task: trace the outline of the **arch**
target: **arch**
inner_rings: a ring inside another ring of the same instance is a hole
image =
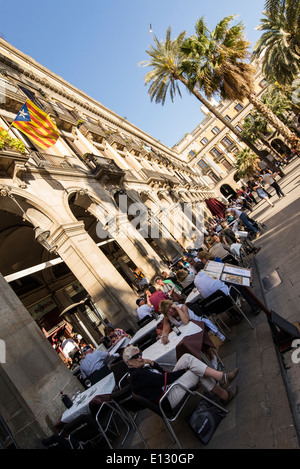
[[[290,149],[280,138],[276,138],[271,141],[271,146],[275,151],[281,155],[285,154],[286,153],[287,155],[290,154]]]
[[[220,186],[220,191],[223,196],[228,200],[230,198],[236,197],[237,195],[236,191],[228,184],[224,184]]]

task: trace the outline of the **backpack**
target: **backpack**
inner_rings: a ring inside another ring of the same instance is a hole
[[[214,405],[210,403],[203,398],[197,405],[192,413],[186,418],[187,422],[193,431],[203,444],[207,445],[211,439],[217,428],[222,419],[225,417],[226,413]]]

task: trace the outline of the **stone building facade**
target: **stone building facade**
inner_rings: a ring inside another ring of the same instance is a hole
[[[210,215],[203,200],[216,196],[200,168],[192,164],[176,149],[171,149],[105,107],[0,38],[0,127],[9,132],[10,137],[19,139],[25,144],[25,152],[21,153],[8,146],[0,148],[0,310],[0,339],[5,345],[6,354],[0,365],[0,414],[8,423],[21,447],[34,447],[40,437],[53,432],[53,423],[61,413],[60,390],[72,392],[78,383],[51,345],[51,337],[61,327],[68,327],[81,334],[87,341],[97,345],[102,337],[104,322],[109,322],[126,330],[136,328],[136,271],[141,271],[150,281],[166,267],[166,261],[180,256],[186,247],[201,241],[201,222]],[[61,136],[54,146],[44,151],[11,125],[20,109],[28,98],[51,117]],[[84,306],[73,306],[85,299]]]
[[[223,196],[227,199],[231,195],[242,185],[242,182],[238,182],[235,177],[235,154],[247,147],[237,136],[203,106],[201,109],[205,117],[193,131],[189,133],[176,145],[172,148],[186,158],[189,158],[191,167],[196,168],[200,167],[206,182],[209,186],[215,190],[219,197]],[[254,106],[247,100],[243,101],[224,101],[218,102],[212,99],[212,103],[220,114],[234,126],[239,133],[243,131],[243,123],[246,117],[250,117]],[[285,152],[289,152],[281,137],[276,136],[272,133],[264,136],[256,142],[257,148],[265,153],[270,160],[276,159]],[[261,72],[261,66],[258,61],[255,65],[256,73],[254,78],[255,88],[255,92],[260,98],[266,89],[267,83]]]

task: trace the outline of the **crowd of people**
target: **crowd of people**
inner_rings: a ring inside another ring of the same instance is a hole
[[[180,259],[167,262],[168,270],[163,271],[150,283],[140,270],[136,271],[136,283],[138,297],[136,301],[136,313],[139,326],[146,319],[157,319],[156,339],[167,345],[171,331],[192,321],[201,321],[209,334],[218,337],[222,344],[226,338],[221,330],[205,313],[201,306],[201,302],[188,302],[188,297],[191,291],[197,291],[202,299],[206,299],[219,290],[228,297],[230,293],[230,285],[209,275],[204,269],[207,262],[212,261],[240,266],[241,260],[232,247],[241,245],[247,254],[256,254],[261,249],[253,244],[253,240],[258,238],[262,228],[245,211],[251,212],[253,205],[259,204],[256,196],[272,205],[266,186],[274,188],[278,197],[286,196],[275,179],[276,175],[266,170],[262,170],[255,180],[249,181],[248,187],[242,186],[236,195],[227,206],[222,217],[214,216],[206,222],[202,247],[195,249],[187,249]],[[122,349],[122,357],[129,367],[133,391],[155,402],[162,394],[164,386],[176,381],[187,387],[194,386],[199,380],[207,391],[217,395],[225,406],[237,394],[237,388],[228,386],[238,374],[238,368],[229,373],[219,371],[216,356],[209,348],[206,352],[212,366],[207,365],[192,355],[186,354],[178,361],[172,372],[166,373],[159,365],[151,360],[143,359],[141,350],[136,345],[130,345]],[[89,344],[82,343],[82,338],[62,338],[61,347],[67,361],[72,361],[79,357],[82,377],[86,379],[104,366],[111,354],[108,350],[119,342],[123,337],[132,338],[127,332],[108,323],[104,332],[106,340],[107,351],[96,350]],[[261,310],[253,295],[248,295],[246,287],[235,285],[236,289],[248,303],[253,314],[258,314]],[[174,407],[182,397],[178,390],[169,396],[169,406]],[[229,312],[232,321],[238,323],[242,318],[240,312],[234,306]]]

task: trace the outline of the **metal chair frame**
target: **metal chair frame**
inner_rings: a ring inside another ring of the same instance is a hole
[[[190,390],[180,383],[174,383],[169,386],[163,396],[159,400],[158,405],[140,396],[133,394],[133,397],[137,402],[144,403],[145,408],[148,408],[154,412],[161,417],[166,429],[171,437],[174,443],[176,443],[179,448],[182,449],[182,447],[170,422],[174,422],[178,417],[187,403],[191,396],[198,396],[206,400],[223,411],[227,414],[228,410],[224,408],[203,394],[196,390],[198,386]],[[185,395],[177,406],[172,410],[171,415],[167,415],[167,413],[164,409],[163,405],[169,394],[176,386],[181,388],[185,391]]]

